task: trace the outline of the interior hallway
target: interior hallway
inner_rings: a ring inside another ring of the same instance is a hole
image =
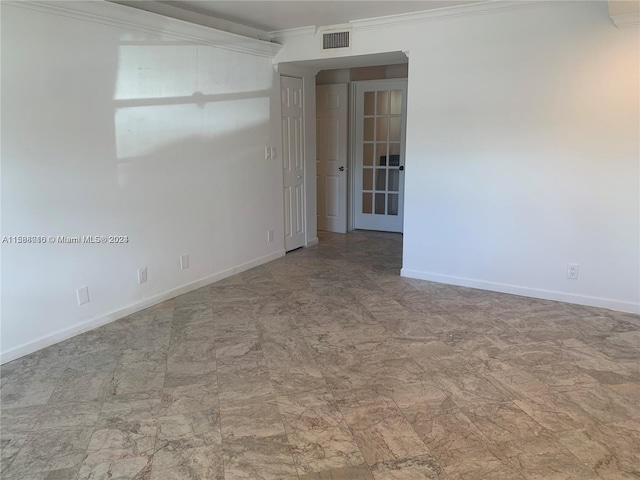
[[[260,479],[264,480],[563,479],[628,479],[640,478],[640,318],[634,315],[400,278],[401,235],[358,232],[346,235],[320,234],[320,246],[295,251],[279,259],[2,366],[2,477],[6,479]]]

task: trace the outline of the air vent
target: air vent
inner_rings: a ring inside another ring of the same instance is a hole
[[[341,31],[343,32],[323,33],[323,50],[342,48],[348,48],[350,39],[350,31]]]

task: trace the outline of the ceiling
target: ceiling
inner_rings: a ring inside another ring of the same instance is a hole
[[[317,26],[341,24],[356,20],[449,7],[481,2],[489,0],[375,0],[327,1],[307,0],[275,1],[265,0],[261,1],[247,0],[221,1],[211,0],[175,0],[162,2],[134,2],[139,6],[143,4],[163,3],[192,12],[217,18],[269,32],[307,26]]]

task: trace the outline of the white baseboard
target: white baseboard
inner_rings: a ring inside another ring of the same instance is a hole
[[[255,259],[232,268],[210,275],[201,279],[147,298],[118,310],[82,322],[68,328],[62,329],[1,353],[0,354],[0,364],[6,363],[65,340],[77,335],[104,325],[163,302],[172,298],[258,266],[284,256],[284,249],[275,253]]]
[[[618,311],[630,313],[640,314],[640,304],[636,303],[605,298],[582,295],[556,291],[532,288],[494,282],[439,274],[413,270],[403,268],[401,271],[401,276],[440,283],[474,288],[504,293],[582,305],[603,308]]]
[[[307,247],[316,245],[320,242],[319,241],[318,237],[313,237],[315,238],[310,239],[307,241],[305,246]]]

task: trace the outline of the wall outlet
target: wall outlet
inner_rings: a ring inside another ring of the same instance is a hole
[[[84,286],[77,289],[77,299],[78,305],[82,305],[88,303],[89,303],[90,299],[89,300],[88,286]]]
[[[269,242],[273,242],[274,238],[274,234],[273,230],[268,230],[267,235],[267,241]]]
[[[147,281],[147,268],[145,267],[138,269],[138,283],[141,284],[146,283]]]
[[[578,279],[579,273],[579,264],[573,264],[569,263],[571,264],[567,264],[567,278],[570,279]]]
[[[266,159],[270,159],[271,157],[271,152],[270,147],[264,147],[265,155],[264,153],[264,158]]]
[[[180,267],[182,270],[190,268],[189,267],[189,256],[188,254],[186,255],[182,255],[180,258]]]

